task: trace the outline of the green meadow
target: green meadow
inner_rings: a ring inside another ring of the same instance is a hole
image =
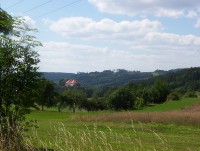
[[[178,116],[186,114],[187,119],[193,119],[192,115],[180,112],[180,110],[196,102],[200,102],[200,98],[191,98],[178,101],[170,101],[163,104],[150,106],[136,112],[135,111],[131,111],[116,112],[110,111],[88,112],[80,111],[76,113],[69,112],[57,112],[55,109],[43,111],[31,111],[31,114],[27,115],[27,118],[33,120],[37,120],[37,124],[38,128],[32,128],[28,133],[26,141],[27,145],[31,145],[41,149],[41,150],[80,151],[144,151],[148,150],[167,151],[191,151],[200,150],[200,127],[198,121],[195,120],[191,122],[186,120],[180,124],[180,122],[176,122],[176,120],[166,123],[155,121],[157,122],[143,120],[142,123],[139,118],[136,122],[133,118],[139,114],[150,116],[149,115],[150,112],[154,112],[153,115],[155,118],[158,114],[161,121],[165,118],[167,118],[165,114],[170,114],[175,110],[178,111],[172,114],[174,116]],[[123,115],[132,115],[129,120]],[[195,117],[200,118],[198,112]],[[161,113],[165,116],[160,117]],[[162,112],[167,111],[164,115]],[[140,118],[145,118],[143,117],[137,116]]]
[[[167,111],[178,110],[191,105],[196,102],[199,102],[200,100],[199,98],[183,98],[183,99],[175,101],[167,101],[161,104],[152,104],[151,106],[147,106],[141,110],[138,111],[142,112],[152,112]]]

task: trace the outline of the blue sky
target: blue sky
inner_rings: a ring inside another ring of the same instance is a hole
[[[120,69],[147,71],[153,71],[157,69],[169,70],[170,69],[190,67],[200,66],[199,55],[200,57],[200,1],[198,0],[108,0],[43,0],[0,0],[1,8],[5,10],[10,14],[14,16],[22,16],[30,26],[34,28],[38,28],[39,32],[35,35],[43,43],[43,47],[37,48],[36,49],[40,55],[40,71],[61,72],[85,72],[109,70]]]

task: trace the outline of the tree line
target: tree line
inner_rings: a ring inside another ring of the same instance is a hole
[[[61,111],[62,106],[67,106],[71,108],[75,112],[76,109],[83,109],[88,111],[103,110],[128,110],[139,109],[142,107],[151,103],[161,103],[165,101],[166,101],[167,97],[170,92],[168,84],[166,82],[159,80],[157,80],[152,86],[146,87],[145,87],[141,85],[129,84],[125,86],[119,87],[115,87],[107,88],[103,95],[99,96],[98,93],[94,93],[90,98],[87,93],[88,89],[80,86],[68,87],[67,87],[61,92],[56,92],[55,89],[51,89],[52,86],[53,88],[54,83],[49,81],[48,84],[52,84],[50,88],[47,84],[46,86],[46,90],[44,91],[40,91],[41,93],[48,92],[47,94],[52,95],[50,94],[55,94],[54,97],[50,96],[46,96],[46,98],[40,97],[42,98],[37,100],[44,100],[43,105],[49,106],[54,105],[52,106],[57,106],[59,111]],[[42,102],[38,102],[40,106]],[[41,96],[45,96],[43,93]]]
[[[55,73],[47,72],[43,73],[45,78],[49,80],[56,82],[54,83],[59,83],[60,79],[75,79],[81,82],[82,85],[99,86],[99,87],[106,86],[113,86],[113,85],[117,86],[121,86],[129,83],[130,82],[134,82],[145,79],[153,77],[153,74],[150,72],[131,71],[129,71],[122,69],[118,69],[113,71],[111,70],[105,70],[101,72],[95,71],[97,72],[88,72],[90,73],[78,72],[77,74],[69,73]]]
[[[55,87],[55,91],[57,91],[57,96],[59,96],[59,99],[55,99],[54,106],[58,105],[59,111],[61,111],[62,106],[68,106],[74,110],[77,109],[82,109],[90,111],[97,110],[128,110],[139,109],[147,105],[154,103],[162,103],[168,100],[178,100],[182,97],[197,97],[197,93],[200,89],[200,68],[196,67],[194,68],[183,69],[177,70],[172,70],[169,72],[155,77],[140,81],[136,83],[130,83],[123,86],[114,86],[116,85],[108,86],[83,86],[80,84],[73,87],[64,87],[65,80],[61,79],[58,85],[52,83]],[[76,99],[75,94],[79,96],[81,100],[75,99],[73,101],[73,97]],[[53,102],[54,98],[55,97],[51,97]],[[53,93],[47,93],[52,95]]]

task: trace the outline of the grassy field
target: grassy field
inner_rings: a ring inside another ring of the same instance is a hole
[[[186,98],[176,101],[168,101],[162,104],[158,104],[150,106],[148,106],[141,110],[138,111],[140,112],[152,112],[167,111],[178,110],[191,105],[196,102],[199,102],[200,100],[200,98]]]
[[[166,102],[166,103],[145,108],[138,112],[142,112],[144,113],[126,112],[118,112],[116,113],[111,111],[93,112],[79,112],[75,113],[68,112],[46,111],[32,111],[30,115],[27,116],[28,119],[38,120],[38,124],[39,128],[33,129],[27,133],[31,136],[27,138],[28,143],[43,148],[66,151],[70,150],[79,151],[143,151],[150,150],[177,151],[175,150],[186,151],[200,150],[200,127],[196,124],[182,124],[174,122],[170,123],[162,123],[150,121],[146,122],[139,122],[132,119],[123,120],[126,119],[120,115],[140,114],[144,114],[148,112],[153,112],[154,117],[164,113],[162,111],[168,111],[167,114],[171,114],[170,110],[180,109],[192,104],[192,103],[200,101],[199,99],[185,99],[180,101]],[[116,115],[117,120],[113,120],[112,115]],[[103,117],[106,119],[97,119],[97,117]],[[200,114],[196,114],[200,120]],[[111,119],[107,118],[111,115]],[[180,115],[183,115],[182,110]]]

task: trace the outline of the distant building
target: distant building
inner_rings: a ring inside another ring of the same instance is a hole
[[[70,79],[66,81],[65,86],[76,86],[74,85],[78,84],[78,81],[76,80]]]

